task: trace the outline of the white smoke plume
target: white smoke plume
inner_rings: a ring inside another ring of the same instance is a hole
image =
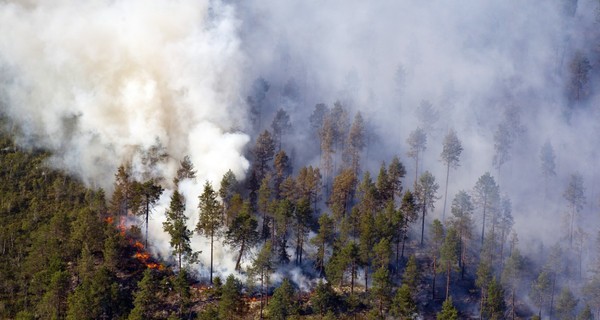
[[[180,188],[186,198],[190,229],[194,229],[197,219],[197,198],[205,181],[219,182],[223,174],[230,169],[242,179],[249,164],[241,152],[250,138],[241,132],[245,123],[245,109],[240,107],[243,100],[239,94],[243,85],[242,68],[245,56],[241,53],[234,7],[215,1],[182,0],[178,1],[110,0],[89,1],[60,0],[56,1],[0,1],[0,71],[2,113],[17,127],[18,143],[26,147],[40,147],[52,151],[51,164],[78,176],[86,183],[111,190],[117,166],[131,162],[135,177],[140,179],[142,174],[163,178],[168,188],[181,159],[188,154],[197,171],[197,182],[183,181]],[[161,227],[172,190],[167,190],[163,195],[150,223],[151,249],[165,257],[169,256],[169,238]],[[155,147],[168,155],[167,160],[152,167],[143,165],[143,154]],[[202,260],[208,259],[205,242],[195,236],[193,243],[194,250],[203,251]],[[215,257],[222,270],[231,259],[219,250]]]
[[[118,165],[127,162],[138,163],[134,159],[153,146],[160,145],[171,159],[156,172],[170,181],[179,161],[187,154],[199,170],[199,178],[217,180],[229,169],[242,177],[248,164],[240,153],[249,138],[238,131],[244,123],[244,111],[239,107],[240,67],[243,61],[236,32],[238,27],[232,7],[209,1],[154,1],[129,0],[125,1],[12,1],[0,3],[0,62],[2,66],[3,100],[2,110],[23,132],[18,142],[53,150],[52,164],[79,176],[86,182],[109,188]]]
[[[273,109],[283,108],[289,112],[294,129],[293,137],[286,137],[284,147],[294,159],[296,168],[307,163],[318,163],[318,144],[309,131],[308,117],[316,103],[340,100],[352,111],[360,110],[378,139],[370,142],[364,158],[365,168],[375,172],[381,162],[397,154],[412,173],[413,161],[406,157],[406,138],[419,124],[414,112],[422,100],[429,100],[440,113],[435,132],[431,134],[421,167],[431,170],[441,185],[446,172],[438,159],[445,130],[455,128],[464,148],[459,169],[451,171],[448,204],[459,189],[470,190],[483,173],[490,170],[512,201],[517,233],[527,248],[544,240],[547,247],[562,233],[560,220],[567,207],[562,195],[569,177],[575,171],[584,172],[588,202],[577,222],[592,232],[600,223],[596,220],[599,175],[596,171],[599,92],[592,90],[588,99],[573,107],[565,97],[570,60],[578,50],[589,56],[592,64],[591,85],[600,78],[597,50],[596,0],[519,1],[515,0],[460,1],[283,1],[131,0],[114,1],[34,0],[26,1],[0,1],[0,109],[18,128],[20,144],[53,150],[52,164],[80,176],[85,182],[109,188],[118,165],[130,160],[138,173],[146,169],[141,164],[142,152],[160,144],[171,158],[153,171],[170,181],[180,159],[189,154],[198,172],[198,180],[180,183],[186,197],[190,228],[197,222],[197,197],[205,180],[216,184],[229,168],[241,179],[249,165],[241,153],[250,138],[239,131],[251,132],[246,120],[244,100],[251,81],[262,76],[271,85],[264,101],[261,130],[269,127]],[[526,130],[511,146],[511,159],[499,170],[493,167],[494,135],[507,107],[515,107]],[[154,251],[166,256],[170,249],[161,224],[172,191],[165,191],[150,223]],[[550,196],[544,199],[539,150],[545,141],[551,141],[556,152],[557,174],[548,184]],[[219,272],[232,272],[233,257],[227,248],[219,248],[214,260]],[[194,238],[194,250],[202,250],[203,264],[209,259],[205,239]],[[412,185],[412,176],[408,173],[405,185]],[[441,202],[432,217],[439,217]],[[532,226],[545,232],[531,232]]]

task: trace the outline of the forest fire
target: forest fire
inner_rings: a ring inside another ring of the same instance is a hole
[[[133,246],[135,247],[137,251],[134,255],[135,258],[140,262],[150,269],[164,270],[165,268],[164,264],[159,263],[151,262],[152,257],[150,253],[146,251],[145,250],[144,244],[143,244],[137,240],[133,242]],[[134,240],[129,240],[132,241]]]
[[[119,224],[115,226],[123,237],[128,238],[129,243],[135,248],[136,252],[133,257],[150,269],[164,270],[165,266],[160,263],[152,262],[152,257],[150,253],[146,251],[143,243],[137,240],[132,239],[127,233],[126,217],[121,216],[123,217],[119,217]],[[107,217],[103,220],[109,224],[113,225],[116,219],[112,216]]]

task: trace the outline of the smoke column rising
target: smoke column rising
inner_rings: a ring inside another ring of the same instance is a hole
[[[598,144],[598,96],[593,90],[587,102],[573,108],[564,97],[569,63],[575,52],[594,53],[595,1],[428,1],[326,1],[140,1],[31,1],[0,1],[0,72],[2,112],[20,128],[19,144],[53,150],[52,164],[79,176],[88,183],[110,188],[117,165],[130,160],[138,175],[147,171],[140,160],[144,151],[160,143],[171,158],[152,171],[170,181],[182,156],[189,155],[198,172],[198,181],[182,181],[181,188],[186,196],[190,227],[197,221],[197,197],[205,180],[217,183],[228,168],[241,180],[248,166],[242,152],[250,137],[240,132],[252,132],[246,117],[245,99],[252,80],[263,76],[271,85],[263,106],[263,127],[269,127],[271,111],[282,107],[290,113],[295,130],[284,146],[293,150],[296,141],[311,141],[307,120],[315,104],[323,101],[331,106],[338,98],[352,111],[360,110],[379,139],[370,143],[364,166],[374,172],[381,162],[398,154],[411,173],[412,161],[406,157],[406,137],[418,125],[415,110],[423,99],[429,100],[441,115],[428,143],[422,165],[441,181],[446,172],[438,159],[444,133],[454,127],[464,146],[460,169],[452,171],[448,204],[459,189],[470,190],[483,173],[490,170],[513,201],[516,228],[522,241],[556,240],[565,206],[561,196],[571,172],[584,172],[588,201],[595,202],[582,213],[583,225],[592,228],[599,223],[590,216],[596,208],[598,189],[592,189],[598,179],[593,162]],[[510,159],[499,171],[492,167],[495,131],[508,107],[515,107],[526,130],[513,144]],[[538,152],[545,141],[551,141],[557,153],[557,176],[550,185],[552,193],[548,201],[539,196],[543,189]],[[163,214],[172,191],[166,191],[150,225],[157,253],[168,254],[168,243],[162,230]],[[216,264],[231,271],[233,258],[224,250],[216,254]],[[295,153],[296,164],[318,163],[318,154]],[[203,250],[202,259],[208,260],[205,239],[194,238],[195,250]],[[543,226],[546,231],[529,235],[530,225]],[[576,11],[565,13],[564,6],[574,2]]]

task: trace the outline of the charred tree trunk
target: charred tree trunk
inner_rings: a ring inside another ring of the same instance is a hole
[[[448,162],[447,167],[447,173],[445,187],[444,203],[443,207],[442,222],[445,222],[445,213],[447,201],[447,197],[448,187],[449,176],[450,162]]]
[[[432,286],[432,300],[435,300],[435,292],[436,274],[436,262],[437,259],[434,255],[433,262],[433,269]]]
[[[445,299],[447,300],[449,296],[450,277],[450,273],[451,269],[450,266],[450,262],[448,260],[447,265],[447,279],[446,290],[446,294]]]
[[[241,260],[245,247],[245,240],[243,240],[241,244],[239,254],[236,263],[235,270],[238,271],[241,269],[240,262],[241,264]]]

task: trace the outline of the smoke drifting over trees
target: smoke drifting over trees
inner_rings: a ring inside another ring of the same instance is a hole
[[[282,261],[289,262],[287,246],[295,245],[295,266],[314,259],[318,276],[337,268],[341,284],[349,271],[353,291],[358,268],[368,270],[373,260],[371,249],[385,239],[359,233],[378,224],[375,211],[383,211],[390,199],[394,204],[388,214],[398,232],[387,246],[396,245],[396,258],[373,267],[378,313],[395,308],[386,301],[388,265],[397,268],[409,233],[423,245],[433,219],[442,219],[438,232],[449,240],[440,259],[449,284],[455,270],[475,274],[473,252],[464,248],[475,242],[485,257],[478,278],[483,312],[492,316],[499,308],[492,299],[506,292],[522,298],[541,313],[573,313],[571,297],[587,290],[563,288],[568,278],[560,272],[579,270],[579,285],[594,272],[595,243],[586,239],[600,228],[597,159],[599,154],[600,68],[598,3],[591,0],[448,2],[383,1],[379,2],[235,1],[56,1],[0,1],[0,115],[9,120],[8,129],[21,147],[46,149],[53,153],[47,163],[79,177],[86,184],[115,194],[112,206],[125,213],[135,207],[143,218],[152,253],[168,259],[172,252],[169,235],[162,228],[177,217],[186,238],[183,255],[199,253],[202,276],[235,274],[267,241]],[[577,255],[578,267],[547,263],[554,244]],[[155,190],[136,202],[128,198],[134,183]],[[540,265],[541,274],[524,274],[524,263]],[[537,279],[532,293],[517,284],[524,279]],[[181,211],[171,218],[165,213],[174,198]],[[487,268],[506,262],[513,269],[496,270],[496,278]],[[199,199],[205,185],[211,187],[210,198]],[[180,175],[184,162],[195,174]],[[398,299],[412,302],[407,289]],[[347,243],[336,243],[334,234],[341,234]],[[225,232],[221,223],[239,226]],[[375,192],[389,186],[388,196]],[[368,271],[364,272],[365,287],[369,287]],[[456,302],[447,294],[449,309]],[[369,181],[379,169],[378,182]],[[397,312],[413,312],[409,305]],[[332,267],[325,260],[340,262]],[[191,233],[197,226],[202,235]]]

